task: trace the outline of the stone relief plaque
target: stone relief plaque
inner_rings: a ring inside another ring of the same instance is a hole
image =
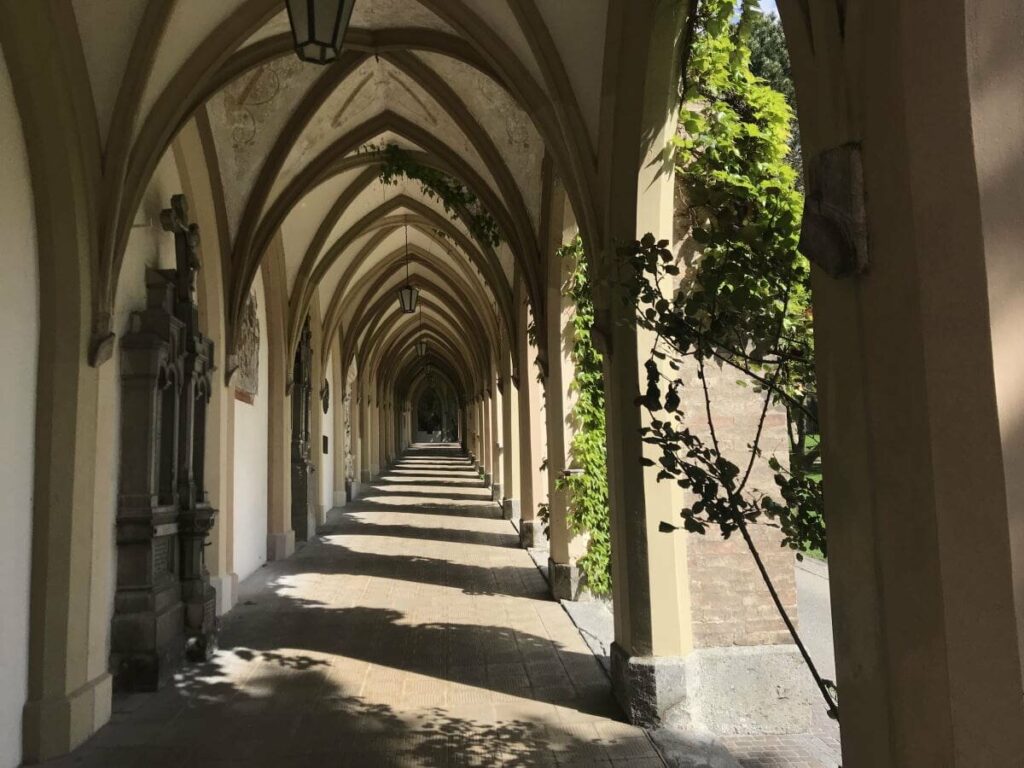
[[[250,293],[245,305],[242,315],[238,351],[238,370],[236,384],[236,397],[251,404],[258,393],[259,371],[260,333],[257,302],[255,293]]]

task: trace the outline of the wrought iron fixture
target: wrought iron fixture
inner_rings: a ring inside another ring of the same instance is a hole
[[[296,53],[302,61],[324,65],[336,60],[342,49],[343,40],[349,24],[355,0],[286,0],[286,4]]]
[[[419,290],[410,283],[410,263],[408,245],[408,225],[406,221],[405,228],[405,253],[407,274],[405,283],[398,291],[399,303],[402,311],[407,314],[415,313],[418,303]]]

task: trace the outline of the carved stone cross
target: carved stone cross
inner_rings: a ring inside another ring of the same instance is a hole
[[[174,233],[176,253],[176,297],[179,302],[190,302],[193,298],[195,290],[195,277],[201,266],[197,251],[200,241],[198,225],[189,222],[187,201],[184,195],[178,194],[171,197],[171,207],[162,211],[160,217],[163,230]]]

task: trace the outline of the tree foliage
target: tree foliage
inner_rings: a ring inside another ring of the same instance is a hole
[[[832,717],[838,717],[835,684],[820,677],[779,596],[749,532],[749,525],[767,519],[782,529],[783,544],[798,550],[826,549],[821,478],[795,444],[788,465],[761,454],[761,439],[771,405],[785,407],[791,423],[812,423],[815,381],[808,262],[798,251],[802,199],[794,169],[788,160],[793,113],[785,98],[751,70],[750,29],[757,12],[753,0],[741,0],[738,20],[736,0],[699,0],[681,117],[683,133],[675,139],[677,175],[685,188],[695,256],[682,267],[666,242],[649,234],[633,246],[638,324],[655,334],[656,341],[646,365],[647,387],[637,402],[649,411],[651,425],[643,429],[643,440],[659,449],[658,461],[644,458],[646,464],[659,467],[658,479],[673,481],[686,491],[691,503],[681,511],[683,529],[701,534],[716,526],[725,538],[738,531],[751,554],[779,612],[814,677]],[[739,464],[724,454],[715,424],[713,395],[706,376],[709,365],[735,370],[762,398],[760,416],[748,456]],[[757,461],[768,461],[777,487],[774,494],[749,487],[750,476]],[[700,386],[704,414],[683,413],[681,392],[685,386]],[[675,372],[695,367],[696,383]],[[706,434],[694,431],[695,417],[706,421]]]
[[[746,42],[750,52],[750,69],[753,74],[763,79],[774,90],[782,94],[791,110],[795,113],[797,108],[795,87],[793,82],[789,55],[781,22],[775,14],[750,13],[747,19]],[[793,120],[791,124],[791,136],[788,143],[789,151],[788,160],[796,172],[796,185],[798,190],[803,191],[803,164],[798,121]]]
[[[747,37],[752,9],[745,4],[737,24],[734,0],[705,0],[699,4],[681,121],[684,133],[675,140],[677,171],[687,194],[692,239],[699,253],[689,264],[680,265],[666,245],[649,235],[635,245],[634,267],[642,277],[637,286],[638,324],[653,331],[659,340],[647,364],[647,390],[640,400],[653,418],[643,440],[660,448],[659,478],[674,481],[691,494],[694,502],[681,512],[685,529],[701,533],[716,525],[726,537],[764,516],[782,529],[785,544],[797,550],[826,549],[821,498],[821,478],[796,450],[789,464],[761,456],[760,441],[765,417],[773,403],[784,407],[803,425],[813,418],[814,354],[809,289],[809,262],[797,251],[802,198],[796,188],[796,174],[787,159],[792,113],[784,97],[751,71]],[[713,399],[704,374],[707,365],[729,366],[765,400],[749,458],[739,465],[722,453],[713,417]],[[769,460],[778,489],[771,495],[747,486],[756,461]],[[682,413],[680,393],[684,386],[701,386],[705,413]],[[697,382],[665,374],[665,370],[681,371],[687,359],[697,366]],[[690,429],[695,417],[707,421],[707,438]],[[664,286],[679,283],[667,293]]]
[[[558,251],[558,258],[569,259],[573,269],[562,291],[575,303],[571,357],[574,368],[574,375],[570,386],[577,396],[570,415],[575,429],[569,448],[570,466],[583,470],[582,474],[559,479],[558,486],[567,490],[567,519],[572,532],[588,534],[587,550],[577,563],[585,577],[587,588],[594,594],[605,595],[611,592],[611,547],[608,493],[605,405],[603,383],[602,358],[593,343],[591,334],[594,321],[594,309],[587,261],[581,238],[577,237]]]

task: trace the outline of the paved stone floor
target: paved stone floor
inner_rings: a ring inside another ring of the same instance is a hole
[[[46,765],[115,768],[200,768],[454,766],[553,766],[654,768],[665,765],[645,733],[624,723],[610,693],[608,679],[559,604],[548,599],[546,583],[468,464],[450,449],[414,450],[359,501],[334,515],[318,541],[307,545],[289,560],[269,564],[242,585],[238,606],[223,620],[219,651],[209,663],[188,667],[160,693],[117,697],[112,722],[75,754]]]

